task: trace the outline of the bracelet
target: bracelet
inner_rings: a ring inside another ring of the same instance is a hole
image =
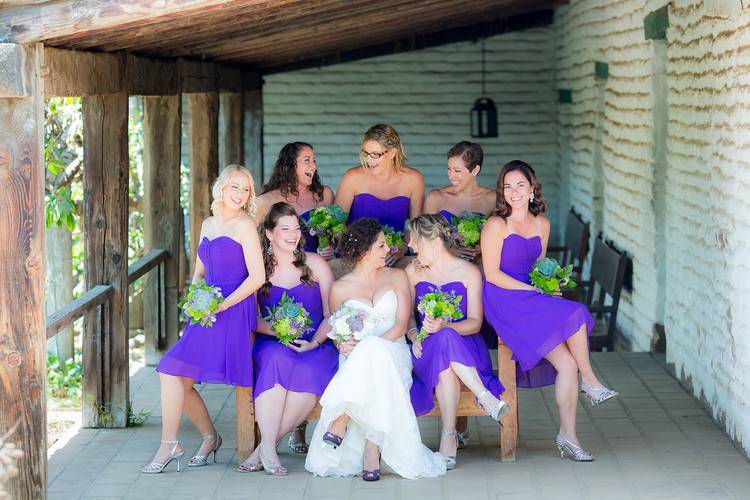
[[[419,331],[418,328],[414,327],[413,327],[408,330],[407,331],[407,335],[406,333],[407,338],[411,338],[409,336],[412,330],[416,333],[420,332]]]

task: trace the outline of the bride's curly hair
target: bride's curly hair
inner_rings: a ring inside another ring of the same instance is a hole
[[[520,171],[526,178],[529,182],[534,196],[534,200],[529,202],[529,211],[535,216],[545,212],[547,207],[547,202],[542,196],[542,185],[538,180],[534,170],[528,163],[520,160],[512,160],[503,166],[497,180],[496,189],[496,207],[491,215],[497,215],[504,219],[511,215],[512,209],[505,199],[504,190],[504,179],[507,174],[513,171]]]
[[[276,202],[270,209],[266,215],[259,229],[259,234],[264,262],[266,280],[259,290],[260,295],[267,296],[270,292],[272,286],[270,279],[274,272],[277,262],[275,255],[273,253],[269,254],[268,250],[272,245],[266,234],[266,230],[273,231],[277,226],[280,218],[286,216],[294,216],[299,222],[299,218],[294,208],[289,204],[285,202]],[[304,250],[304,236],[303,234],[294,251],[295,258],[293,262],[294,266],[303,271],[299,280],[307,286],[313,286],[314,282],[313,274],[306,262],[306,254]]]
[[[352,266],[362,258],[369,250],[375,242],[383,229],[381,225],[376,219],[366,217],[357,220],[348,226],[348,227],[341,237],[338,244],[338,251],[343,261],[348,265]]]
[[[310,144],[303,142],[293,142],[285,145],[280,151],[268,183],[263,186],[263,193],[278,189],[283,198],[287,199],[290,196],[299,197],[299,189],[296,168],[297,158],[300,151],[304,148],[314,149]],[[316,168],[310,189],[318,201],[322,201],[324,197],[324,187]]]

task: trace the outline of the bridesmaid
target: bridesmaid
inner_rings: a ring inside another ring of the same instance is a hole
[[[279,301],[285,292],[295,302],[303,303],[313,322],[301,338],[288,346],[279,343],[266,320],[259,321],[253,352],[255,372],[255,383],[253,389],[256,416],[261,436],[260,444],[249,458],[238,467],[239,472],[251,472],[264,469],[271,475],[287,475],[289,471],[280,464],[276,451],[276,443],[304,420],[313,408],[338,368],[338,351],[326,337],[330,327],[327,320],[329,316],[328,296],[333,279],[333,274],[324,259],[315,253],[306,253],[302,247],[300,220],[292,206],[284,201],[271,206],[263,222],[261,237],[267,279],[259,291],[259,304],[262,316]]]
[[[423,295],[435,289],[454,292],[461,297],[461,309],[464,319],[448,323],[427,318],[420,314],[416,322],[430,334],[423,342],[416,339],[417,328],[410,328],[408,336],[412,343],[413,381],[411,388],[411,400],[417,417],[433,410],[435,396],[438,402],[443,426],[439,452],[446,458],[448,470],[455,468],[458,439],[456,428],[456,415],[462,383],[473,392],[483,409],[498,421],[510,411],[509,405],[498,398],[504,389],[497,377],[493,375],[492,364],[486,345],[478,332],[482,324],[483,312],[481,296],[482,290],[482,274],[476,266],[451,254],[449,249],[452,239],[452,230],[441,215],[426,213],[407,223],[410,231],[410,246],[418,256],[405,268],[417,304]]]
[[[495,190],[478,186],[477,177],[481,170],[484,156],[482,148],[479,144],[466,141],[461,141],[450,149],[447,154],[448,160],[448,177],[451,185],[441,188],[432,190],[426,197],[423,213],[440,213],[450,223],[453,216],[457,216],[466,211],[482,215],[486,215],[494,209],[496,201]],[[453,251],[460,257],[470,260],[475,259],[478,253],[475,249],[465,248],[457,248]]]
[[[297,212],[302,220],[306,222],[312,209],[324,206],[330,206],[335,198],[332,189],[328,186],[323,185],[317,171],[317,166],[312,145],[302,142],[293,142],[285,145],[280,151],[269,181],[263,188],[262,194],[257,199],[258,211],[257,220],[262,221],[270,207],[274,204],[281,201],[289,203]],[[304,249],[308,252],[316,252],[318,247],[318,239],[303,228],[304,234]],[[327,259],[333,258],[333,250],[329,248],[323,256]]]
[[[484,227],[481,240],[485,278],[483,293],[487,319],[503,342],[510,348],[523,371],[535,369],[545,370],[543,360],[547,360],[556,369],[555,398],[560,412],[560,430],[555,441],[563,459],[566,453],[576,461],[593,461],[593,455],[582,448],[576,433],[576,412],[578,400],[578,374],[581,374],[581,390],[593,405],[599,405],[619,394],[603,386],[594,373],[590,363],[588,335],[595,323],[583,304],[544,294],[530,284],[529,274],[537,261],[545,255],[550,231],[550,222],[542,214],[546,208],[539,183],[532,167],[523,161],[514,160],[503,166],[497,181],[497,208]],[[548,385],[552,380],[539,380],[536,385]]]
[[[205,466],[209,455],[213,453],[214,463],[222,441],[194,384],[205,383],[249,386],[253,385],[252,350],[250,334],[257,322],[257,310],[254,293],[265,280],[261,250],[255,222],[255,194],[253,177],[246,168],[239,165],[229,165],[221,173],[212,187],[212,215],[202,223],[193,280],[193,284],[204,278],[207,284],[220,287],[225,300],[219,305],[216,322],[209,328],[196,323],[187,325],[179,341],[165,355],[155,369],[161,374],[162,438],[161,445],[151,463],[142,468],[143,473],[159,473],[173,460],[177,460],[178,472],[183,451],[178,440],[179,423],[184,410],[203,437],[203,442],[187,466]]]
[[[379,124],[371,127],[365,132],[361,145],[360,156],[361,166],[353,167],[346,172],[340,183],[335,202],[349,213],[348,222],[353,222],[364,217],[376,218],[381,225],[388,225],[399,231],[403,231],[406,220],[421,215],[424,193],[424,182],[422,174],[417,170],[407,166],[403,146],[396,130],[389,125]],[[405,247],[400,252],[389,254],[386,260],[386,266],[393,266],[405,253]]]

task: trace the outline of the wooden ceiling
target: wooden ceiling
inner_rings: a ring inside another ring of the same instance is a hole
[[[438,33],[454,33],[465,38],[485,36],[472,30],[473,26],[502,23],[519,16],[533,25],[536,18],[528,16],[549,10],[562,2],[558,0],[125,0],[59,0],[51,1],[29,0],[0,3],[0,37],[0,41],[22,43],[43,41],[45,45],[72,49],[102,51],[124,51],[158,57],[188,57],[249,66],[264,71],[297,65],[306,61],[342,59],[341,54],[400,41],[406,42]],[[497,32],[514,28],[508,24],[498,27]],[[522,21],[517,27],[526,27]]]

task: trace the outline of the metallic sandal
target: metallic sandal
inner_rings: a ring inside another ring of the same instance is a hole
[[[304,421],[291,432],[289,436],[288,443],[288,447],[296,454],[304,454],[308,452],[308,447],[304,439],[307,423],[307,421]],[[297,432],[300,432],[303,437],[302,441],[295,440]]]
[[[237,466],[237,471],[241,473],[247,473],[260,471],[264,469],[262,462],[252,462],[249,457]]]
[[[455,470],[457,463],[456,456],[447,456],[441,454],[442,458],[446,461],[446,470]],[[453,437],[456,439],[457,449],[459,445],[458,438],[458,432],[456,431],[450,432],[442,431],[442,436]]]
[[[598,406],[619,395],[617,391],[612,390],[603,386],[599,388],[593,388],[581,383],[581,391],[585,397],[589,400],[592,406]]]
[[[568,454],[575,462],[592,462],[594,459],[592,454],[582,448],[575,445],[565,438],[558,434],[555,440],[556,445],[560,453],[561,460],[565,458],[565,454]]]
[[[511,411],[510,405],[501,399],[498,399],[487,390],[484,390],[477,399],[478,402],[484,411],[502,426],[501,419]]]
[[[284,466],[279,463],[273,464],[268,461],[261,450],[259,454],[262,467],[265,471],[266,474],[276,476],[285,476],[289,474],[288,470]]]
[[[464,432],[461,432],[457,431],[458,449],[467,449],[470,443],[468,432],[468,430]]]
[[[213,452],[213,462],[216,463],[217,461],[217,451],[221,448],[222,444],[221,436],[217,433],[202,436],[204,440],[212,437],[216,439],[216,445],[213,450],[209,451],[206,456],[200,455],[195,455],[190,459],[188,463],[188,467],[195,467],[206,466],[208,463],[208,458]]]
[[[182,451],[175,453],[180,441],[170,441],[162,440],[161,443],[172,444],[172,449],[165,463],[152,462],[142,467],[141,472],[145,474],[157,474],[162,472],[171,461],[176,460],[177,468],[177,472],[181,472],[180,464],[180,460],[184,454],[184,451]]]
[[[326,444],[331,446],[335,449],[343,443],[343,437],[338,436],[330,432],[326,432],[322,437],[322,441]]]

